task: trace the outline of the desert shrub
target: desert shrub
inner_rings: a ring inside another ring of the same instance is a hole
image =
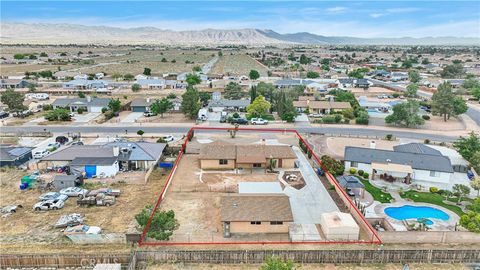
[[[80,107],[77,109],[77,113],[80,114],[84,114],[82,113],[86,110],[84,108]]]
[[[439,192],[439,188],[435,187],[430,187],[429,190],[431,193],[438,193]]]
[[[307,154],[309,159],[313,158],[312,157],[312,151],[308,151]]]
[[[393,135],[391,134],[387,134],[385,137],[386,140],[391,141],[393,139]]]
[[[236,112],[235,113],[234,112],[232,116],[234,117],[232,118],[238,118],[241,116]]]
[[[104,107],[104,108],[101,109],[101,112],[104,113],[108,110],[108,109]]]
[[[430,116],[428,115],[422,115],[422,118],[425,120],[430,120]]]
[[[430,139],[425,139],[424,142],[426,144],[430,144],[431,140],[430,142]]]
[[[339,114],[335,114],[334,117],[335,123],[340,123],[342,119],[342,115]]]
[[[364,172],[363,170],[358,170],[358,174],[359,176],[363,176]]]
[[[326,117],[325,115],[322,119],[322,122],[326,124],[332,124],[336,122],[335,117],[336,116],[328,115]]]
[[[368,172],[364,172],[363,175],[364,178],[368,179],[369,177],[369,173]]]
[[[358,171],[357,170],[356,168],[350,168],[349,172],[351,173],[349,174],[354,174]]]
[[[44,111],[48,111],[53,110],[53,106],[50,104],[45,104],[45,106],[44,104],[42,108],[43,110]]]

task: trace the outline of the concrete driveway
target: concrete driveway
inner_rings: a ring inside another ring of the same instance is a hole
[[[85,113],[81,114],[74,114],[76,115],[72,118],[75,123],[87,123],[93,120],[102,114],[100,113]]]
[[[137,119],[138,119],[143,116],[143,113],[141,112],[132,112],[120,121],[122,123],[135,123]]]

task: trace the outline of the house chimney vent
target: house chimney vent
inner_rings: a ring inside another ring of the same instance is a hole
[[[375,141],[371,141],[370,144],[370,149],[376,149],[376,142]]]
[[[120,147],[118,146],[114,146],[113,149],[113,154],[114,156],[118,156],[120,151]]]

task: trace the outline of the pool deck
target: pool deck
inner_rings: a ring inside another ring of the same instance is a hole
[[[374,207],[374,211],[377,216],[384,218],[393,226],[396,231],[408,231],[403,220],[398,220],[390,217],[386,214],[384,210],[389,207],[400,207],[405,205],[418,206],[425,206],[435,208],[440,210],[444,212],[449,215],[449,220],[444,220],[432,218],[427,218],[435,223],[432,225],[428,225],[431,231],[455,231],[455,225],[459,223],[460,218],[457,214],[443,207],[431,204],[425,203],[420,203],[403,201],[399,201],[399,202],[379,204]],[[407,219],[406,222],[410,223],[414,222],[417,223],[417,219]]]

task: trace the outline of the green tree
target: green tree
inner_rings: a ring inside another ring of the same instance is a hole
[[[311,63],[311,59],[306,56],[305,54],[301,54],[300,58],[299,60],[300,64],[307,65],[305,64],[309,64]]]
[[[413,100],[409,100],[406,102],[399,103],[393,106],[393,113],[385,118],[385,122],[391,124],[400,125],[408,127],[413,127],[424,124],[424,120],[418,113],[420,106],[418,101]]]
[[[249,74],[249,78],[252,80],[258,80],[256,79],[260,78],[260,73],[256,70],[250,70]]]
[[[350,77],[359,79],[364,78],[365,74],[369,71],[368,70],[367,68],[358,68],[348,73],[349,78]]]
[[[480,100],[480,87],[475,87],[471,89],[471,93],[475,98]]]
[[[240,85],[239,84],[234,82],[230,82],[225,88],[225,93],[224,95],[225,99],[233,100],[237,100],[240,99],[244,97],[244,93]]]
[[[456,184],[452,187],[452,191],[455,196],[457,196],[458,200],[457,203],[460,203],[463,197],[467,196],[470,192],[470,188],[468,186],[461,184]]]
[[[312,71],[308,71],[306,75],[308,79],[309,78],[318,78],[320,76],[318,72]]]
[[[3,104],[7,105],[8,108],[10,112],[22,111],[26,108],[23,104],[24,100],[24,95],[18,92],[16,92],[12,89],[7,89],[6,91],[2,93],[0,99]]]
[[[135,79],[133,78],[135,78],[133,74],[130,74],[128,73],[124,75],[123,78],[123,79],[127,81],[131,81]]]
[[[257,96],[257,86],[253,85],[254,86],[251,86],[250,90],[249,94],[250,92],[250,99],[252,103],[254,101]]]
[[[71,119],[70,112],[68,109],[60,108],[56,108],[58,109],[48,111],[44,116],[46,120],[51,121],[70,121]]]
[[[296,109],[293,104],[293,100],[288,94],[286,90],[280,90],[277,96],[277,99],[275,103],[276,104],[276,108],[275,108],[278,114],[282,119],[283,120],[289,122],[293,122],[295,117],[296,117],[297,113]]]
[[[445,66],[442,71],[441,73],[441,77],[444,78],[461,78],[465,73],[463,65],[459,63],[460,64],[454,64]]]
[[[119,99],[111,99],[108,104],[108,108],[113,112],[119,112],[121,109],[121,103]]]
[[[264,97],[260,95],[261,96],[256,97],[256,98],[251,104],[247,106],[247,111],[251,116],[255,117],[259,117],[267,113],[271,107],[271,104],[267,101],[266,101]]]
[[[260,95],[264,96],[266,100],[272,102],[272,101],[277,90],[273,84],[261,82],[257,84],[256,91],[257,96]]]
[[[175,230],[177,230],[180,225],[175,217],[175,212],[172,210],[168,211],[155,211],[151,222],[149,227],[147,231],[147,236],[159,240],[169,240]],[[151,215],[153,211],[153,205],[147,205],[143,210],[134,217],[142,230],[146,227]]]
[[[186,77],[186,81],[188,85],[193,86],[201,83],[201,80],[199,76],[195,74],[187,74]]]
[[[467,78],[462,85],[463,88],[468,89],[472,89],[478,87],[480,87],[480,82],[475,78]]]
[[[410,82],[415,83],[416,83],[420,82],[421,78],[419,72],[415,70],[411,70],[411,72],[410,70],[408,74],[409,76]]]
[[[265,261],[260,268],[260,270],[294,270],[294,265],[292,260],[285,261],[277,257],[267,257]]]
[[[455,96],[452,102],[453,106],[453,115],[455,116],[463,114],[467,112],[468,108],[468,107],[464,99],[460,96]]]
[[[151,74],[151,69],[146,67],[145,66],[143,73],[145,75],[150,76]]]
[[[418,88],[418,85],[415,83],[410,83],[406,88],[405,96],[408,97],[412,98],[416,97]]]
[[[145,132],[142,130],[138,130],[137,133],[137,135],[141,136],[141,140],[143,140],[143,136]]]
[[[160,114],[163,119],[163,114],[167,112],[172,109],[173,109],[173,104],[169,99],[164,97],[160,100],[156,100],[151,106],[152,113],[153,112],[157,114]]]
[[[113,80],[117,81],[123,77],[120,73],[116,72],[111,75],[112,79],[115,79]]]
[[[480,172],[480,151],[478,151],[474,153],[473,154],[469,161],[472,166],[477,173]]]
[[[470,186],[475,190],[477,191],[477,197],[479,197],[480,195],[480,177],[476,176],[478,177],[476,177],[470,182]],[[480,152],[476,153],[479,154]],[[480,159],[480,155],[479,156]]]
[[[203,104],[207,103],[211,98],[211,93],[207,92],[199,92],[199,96],[200,100]]]
[[[454,93],[452,92],[452,88],[450,83],[443,83],[439,85],[436,93],[433,94],[432,99],[432,113],[440,115],[444,117],[445,123],[449,117],[454,113],[454,103],[453,105],[454,97]]]
[[[460,136],[458,140],[453,143],[453,147],[459,152],[462,157],[469,161],[473,158],[474,154],[480,152],[480,138],[477,134],[472,131],[468,137],[464,137]]]
[[[48,54],[44,52],[42,52],[41,54],[40,52],[40,57],[48,57]]]
[[[196,119],[200,108],[199,94],[197,90],[193,86],[189,86],[186,91],[182,96],[181,111],[190,118],[192,119]]]
[[[194,66],[192,69],[193,72],[201,72],[202,70],[203,69],[199,66]]]
[[[17,53],[19,54],[14,54],[14,59],[20,60],[25,58],[25,55],[23,54],[21,54]]]
[[[32,83],[29,83],[27,87],[28,87],[30,93],[31,92],[35,92],[36,90],[36,85]]]
[[[342,162],[338,161],[331,157],[327,155],[323,155],[321,158],[321,164],[331,173],[336,176],[338,175],[342,175],[344,172],[345,168]]]
[[[141,88],[140,84],[135,83],[135,84],[132,85],[131,88],[133,92],[138,92]]]

